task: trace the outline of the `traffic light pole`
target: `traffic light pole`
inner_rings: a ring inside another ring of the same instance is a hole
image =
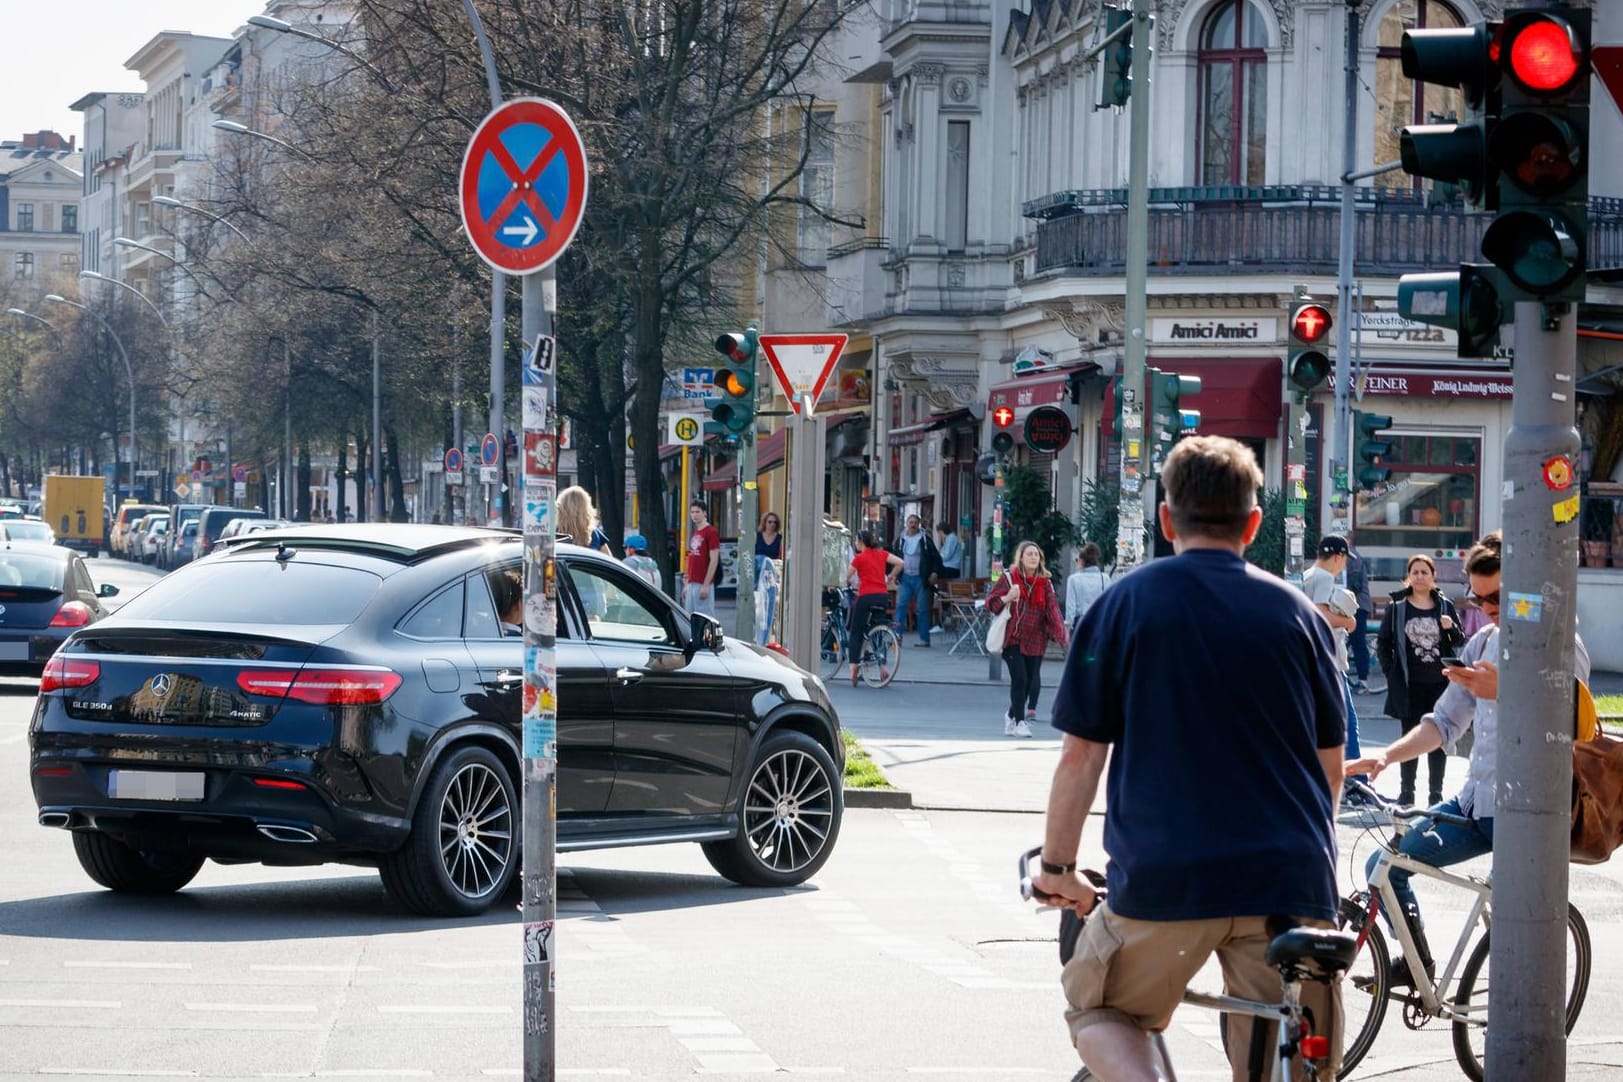
[[[1498,780],[1494,827],[1493,932],[1489,958],[1494,977],[1493,1025],[1487,1030],[1486,1082],[1559,1081],[1565,1077],[1566,923],[1570,834],[1574,643],[1576,612],[1578,490],[1572,486],[1581,445],[1575,425],[1576,313],[1572,305],[1515,304],[1513,421],[1505,444],[1500,642],[1497,746]]]
[[[1286,580],[1297,587],[1301,585],[1305,569],[1304,544],[1306,526],[1305,502],[1308,497],[1306,478],[1306,433],[1309,421],[1305,395],[1290,389],[1288,393],[1287,428],[1287,465],[1286,512],[1283,526],[1285,550],[1283,566]]]
[[[1152,12],[1151,0],[1133,0],[1132,99],[1130,105],[1127,249],[1125,255],[1125,342],[1122,390],[1122,442],[1116,566],[1121,571],[1130,570],[1143,561],[1146,485],[1149,464],[1145,404],[1147,280],[1149,97]]]
[[[741,486],[738,549],[735,564],[737,578],[736,599],[736,637],[747,642],[755,640],[755,619],[754,592],[755,573],[753,535],[759,520],[759,502],[755,413],[758,400],[757,379],[751,378],[749,390],[749,425],[741,435],[738,463],[738,475]],[[754,376],[758,376],[760,350],[758,345],[749,357]],[[752,324],[748,329],[758,341],[757,328]]]
[[[1320,522],[1334,524],[1340,516],[1327,513],[1346,500],[1345,524],[1338,527],[1340,532],[1350,532],[1352,525],[1352,507],[1348,428],[1352,376],[1351,365],[1352,297],[1355,238],[1355,171],[1357,160],[1359,56],[1359,8],[1355,3],[1346,4],[1346,43],[1344,105],[1344,161],[1340,207],[1335,356],[1334,361],[1334,420],[1321,435],[1321,447],[1328,447],[1329,476],[1321,491],[1317,477],[1312,489],[1320,510]],[[1296,427],[1292,414],[1291,440],[1306,440]],[[1300,569],[1292,578],[1287,551],[1287,579],[1300,582]],[[1335,484],[1338,475],[1348,478],[1344,488]]]

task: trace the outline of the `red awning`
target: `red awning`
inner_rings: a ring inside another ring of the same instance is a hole
[[[757,473],[763,473],[782,464],[788,429],[780,430],[757,438]],[[738,467],[736,458],[708,473],[701,484],[704,491],[725,491],[735,487],[738,482]]]
[[[1077,368],[1041,377],[1030,377],[1008,381],[994,385],[989,389],[988,414],[1004,405],[1015,410],[1019,416],[1022,411],[1041,405],[1063,405],[1069,402],[1069,378],[1072,373],[1085,370]]]
[[[736,487],[738,478],[737,463],[735,459],[718,468],[705,476],[702,483],[702,490],[708,492],[725,491]]]
[[[1179,403],[1201,413],[1199,432],[1203,434],[1262,439],[1278,439],[1283,408],[1283,373],[1279,358],[1179,358],[1159,356],[1149,359],[1150,366],[1168,372],[1199,377],[1202,383],[1202,390]]]

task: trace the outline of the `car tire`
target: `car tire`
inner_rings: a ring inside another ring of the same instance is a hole
[[[179,891],[193,879],[203,864],[203,858],[190,855],[136,850],[115,838],[100,831],[73,831],[73,840],[75,851],[82,868],[96,883],[115,892],[146,895],[167,895]]]
[[[379,861],[380,876],[387,891],[409,911],[428,916],[475,916],[500,900],[517,874],[520,863],[520,804],[508,767],[488,749],[471,744],[449,751],[436,765],[413,815],[410,836],[402,847]]]
[[[703,854],[720,875],[740,885],[755,887],[789,887],[806,881],[820,869],[833,850],[843,814],[843,783],[829,753],[818,742],[799,732],[782,731],[763,741],[751,766],[739,807],[739,833],[731,839],[702,843]]]

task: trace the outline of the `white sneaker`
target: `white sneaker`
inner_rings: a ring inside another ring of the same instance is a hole
[[[945,629],[940,625],[938,624],[931,627],[930,632],[932,634],[945,634]]]
[[[1033,735],[1027,723],[1023,720],[1016,720],[1010,728],[1010,734],[1019,737],[1029,738]]]
[[[1011,716],[1006,714],[1004,720],[1004,736],[1013,736],[1017,735],[1017,721]]]

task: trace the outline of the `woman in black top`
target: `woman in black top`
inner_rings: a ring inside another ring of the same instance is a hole
[[[776,513],[768,512],[762,517],[758,530],[754,548],[756,583],[758,589],[762,590],[764,601],[764,615],[756,632],[758,644],[765,645],[771,640],[778,592],[778,587],[776,578],[766,585],[765,564],[767,560],[780,560],[782,552],[781,520]]]
[[[1417,554],[1409,558],[1404,588],[1393,592],[1378,634],[1377,654],[1388,683],[1385,712],[1398,720],[1405,735],[1418,725],[1423,715],[1431,711],[1447,683],[1442,674],[1441,658],[1457,654],[1466,641],[1456,609],[1450,600],[1435,586],[1435,563],[1429,555]],[[1428,753],[1428,806],[1441,803],[1447,752],[1438,749]],[[1414,803],[1418,760],[1412,759],[1401,764],[1400,803]]]

